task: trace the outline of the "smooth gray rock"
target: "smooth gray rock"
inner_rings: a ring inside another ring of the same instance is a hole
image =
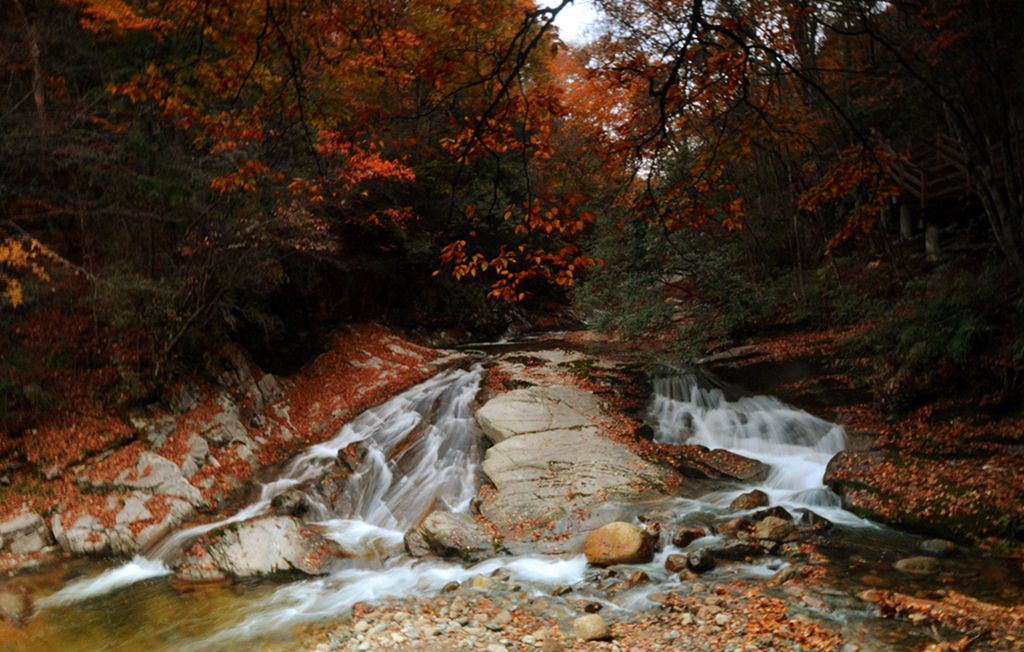
[[[456,557],[471,561],[481,560],[493,556],[495,547],[491,536],[485,528],[478,523],[468,514],[458,514],[442,511],[435,511],[429,515],[417,529],[429,550],[440,557]]]
[[[235,405],[224,402],[225,409],[214,417],[203,434],[210,443],[220,446],[226,446],[234,442],[239,442],[247,445],[251,444],[247,429],[241,421],[240,416]]]
[[[699,573],[711,570],[715,567],[717,561],[711,550],[707,548],[701,548],[693,552],[687,553],[687,564],[691,570]]]
[[[519,389],[494,397],[476,412],[476,419],[486,436],[494,443],[499,443],[509,438],[531,433],[582,428],[594,429],[596,420],[601,417],[601,409],[597,398],[594,394],[568,386],[548,386]]]
[[[148,451],[140,454],[135,466],[121,472],[112,483],[116,488],[138,489],[152,494],[178,497],[195,505],[200,505],[203,501],[200,491],[189,483],[178,466],[166,458]]]
[[[186,478],[190,478],[198,472],[205,465],[209,458],[210,449],[207,440],[197,433],[193,433],[187,441],[189,447],[181,467],[183,474]]]
[[[330,541],[295,518],[282,516],[270,516],[256,519],[232,525],[210,534],[206,550],[220,571],[238,577],[262,576],[281,572],[296,571],[311,575],[325,574],[334,560],[344,554],[336,544]]]
[[[599,436],[593,428],[572,430],[558,430],[519,435],[505,440],[488,449],[482,469],[498,490],[486,495],[480,506],[481,513],[501,530],[506,544],[513,539],[525,541],[536,531],[545,542],[544,551],[552,553],[576,551],[579,539],[608,522],[618,520],[629,520],[632,516],[623,504],[635,503],[651,497],[668,495],[683,484],[683,479],[676,471],[643,460],[626,447]],[[523,529],[523,523],[531,524],[530,528]]]
[[[0,523],[0,550],[4,550],[12,553],[27,554],[38,552],[53,542],[51,534],[44,520],[35,512],[24,510],[7,520]]]
[[[132,555],[149,547],[161,539],[187,519],[195,514],[195,507],[190,503],[174,496],[163,496],[155,497],[145,492],[137,491],[123,496],[108,496],[107,512],[116,511],[113,525],[107,527],[96,517],[88,513],[77,515],[72,522],[68,513],[59,510],[51,521],[54,538],[63,549],[74,554],[98,555],[105,554]],[[152,505],[153,500],[159,500],[159,505]]]
[[[0,618],[14,623],[20,625],[27,621],[32,614],[32,603],[29,597],[23,593],[10,590],[0,590]]]
[[[166,415],[152,420],[138,419],[132,419],[132,424],[136,428],[143,439],[154,449],[160,448],[164,443],[168,437],[174,433],[176,429],[176,420],[174,416],[170,415]]]

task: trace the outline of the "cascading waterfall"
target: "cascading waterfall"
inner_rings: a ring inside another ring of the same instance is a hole
[[[845,448],[845,434],[843,428],[766,396],[745,397],[729,402],[721,390],[703,388],[692,374],[655,379],[654,396],[648,414],[655,428],[655,441],[661,443],[702,445],[712,449],[719,448],[762,461],[772,467],[769,476],[758,488],[768,494],[772,504],[811,509],[832,521],[860,527],[869,523],[841,509],[840,498],[822,484],[825,469],[831,457]],[[704,501],[714,504],[726,504],[741,491],[726,491],[704,497]]]
[[[250,640],[275,638],[296,625],[344,615],[355,602],[435,594],[448,583],[504,568],[533,593],[564,585],[583,586],[588,564],[582,555],[566,558],[528,556],[495,558],[470,567],[455,563],[411,559],[402,550],[404,533],[434,506],[464,513],[477,491],[482,438],[471,411],[484,372],[478,367],[444,372],[352,420],[330,440],[310,447],[292,459],[275,480],[262,485],[259,498],[238,512],[219,521],[183,529],[167,537],[147,554],[92,578],[72,582],[36,605],[55,608],[100,596],[150,578],[169,574],[181,551],[202,534],[270,512],[273,499],[289,490],[301,491],[307,508],[304,518],[358,557],[330,575],[293,582],[267,591],[202,633],[175,633],[161,644],[161,651],[232,650]],[[837,523],[859,527],[869,524],[841,509],[838,497],[821,484],[827,460],[845,446],[843,428],[764,396],[728,401],[720,390],[701,388],[692,376],[657,379],[649,414],[658,442],[699,444],[728,450],[769,463],[772,472],[760,486],[773,503],[792,508],[807,507]],[[674,577],[662,568],[665,555],[680,551],[671,545],[652,563],[642,566],[653,581],[625,592],[612,603],[584,588],[579,595],[608,605],[611,610],[643,608],[649,593],[673,585]],[[695,498],[673,498],[672,509],[677,514],[709,510],[723,513],[731,499],[754,486],[734,487]],[[340,460],[346,460],[352,473],[340,480],[335,472]],[[773,572],[778,566],[749,568],[749,572]],[[322,490],[332,482],[343,483],[336,492]],[[713,542],[713,536],[692,544],[699,547]],[[116,593],[101,599],[114,601],[126,594]]]
[[[315,491],[304,491],[311,513],[327,535],[349,549],[364,550],[379,558],[400,550],[404,531],[415,524],[434,503],[455,511],[465,511],[476,492],[480,434],[472,416],[472,403],[479,389],[483,371],[477,365],[473,369],[446,371],[366,412],[344,426],[334,439],[312,446],[291,460],[278,479],[262,485],[259,499],[228,518],[180,530],[166,538],[146,554],[94,577],[74,582],[39,602],[40,607],[65,604],[95,597],[140,581],[172,573],[170,566],[184,547],[202,534],[267,513],[274,498],[292,488],[301,487],[323,476],[334,465],[341,450],[356,444],[365,447],[365,457],[348,478],[344,494],[347,499],[342,512],[317,500]]]

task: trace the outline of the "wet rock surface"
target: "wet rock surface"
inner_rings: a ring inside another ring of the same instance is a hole
[[[715,480],[730,479],[745,482],[754,482],[764,480],[768,475],[770,467],[762,462],[722,449],[712,449],[699,445],[673,445],[668,447],[674,459],[674,466],[687,477],[699,478]]]
[[[427,554],[473,561],[477,561],[494,556],[498,550],[490,534],[483,526],[475,521],[469,514],[435,511],[426,517],[423,522],[412,534],[413,543],[409,545],[410,537],[406,538],[407,548],[413,556],[423,556]]]
[[[183,562],[183,576],[190,577],[190,567],[206,568],[211,560],[218,572],[235,577],[263,576],[286,572],[298,572],[310,575],[318,575],[328,572],[332,564],[346,553],[342,548],[295,518],[277,516],[260,518],[231,525],[208,534],[200,546],[201,552],[194,553]]]
[[[767,494],[760,490],[754,490],[749,492],[742,494],[736,498],[730,503],[729,508],[732,511],[745,511],[754,509],[768,505],[769,498]]]
[[[497,491],[485,494],[480,506],[481,513],[499,528],[506,546],[514,550],[515,543],[524,541],[542,543],[541,549],[551,553],[577,550],[579,539],[603,524],[629,514],[628,504],[656,496],[667,496],[684,481],[671,470],[649,462],[592,431],[583,430],[537,432],[512,438],[488,449],[482,469]]]
[[[750,458],[731,459],[709,448],[696,448],[701,478],[714,478],[709,487],[722,490],[703,506],[677,500],[690,480],[649,460],[627,441],[603,436],[619,410],[593,399],[596,410],[568,410],[594,418],[589,424],[496,437],[483,468],[491,480],[474,503],[477,515],[435,511],[406,534],[405,545],[415,556],[448,557],[460,568],[497,555],[496,541],[514,552],[567,551],[566,565],[611,521],[623,535],[617,544],[634,542],[632,535],[646,530],[632,522],[665,523],[661,555],[651,536],[622,554],[609,555],[579,576],[553,585],[535,571],[484,570],[468,579],[437,584],[435,596],[377,600],[388,593],[366,592],[374,604],[356,603],[350,620],[305,633],[298,650],[536,650],[589,649],[645,652],[649,650],[836,650],[866,652],[917,650],[934,641],[929,614],[941,612],[941,605],[913,603],[886,588],[915,593],[943,591],[973,571],[945,543],[898,540],[898,554],[860,539],[865,531],[829,521],[801,506],[770,505],[764,492],[736,492],[764,479],[761,469],[741,482],[744,472],[714,468],[705,458],[745,465]],[[359,472],[367,450],[353,450],[352,465],[338,457],[338,473],[279,496],[271,507],[278,515],[235,524],[211,534],[187,553],[177,577],[199,583],[285,572],[324,573],[346,552],[291,515],[305,515],[308,495],[324,506],[352,500],[344,495],[348,475]],[[123,486],[119,503],[105,512],[136,528],[157,516],[149,489]],[[79,521],[84,515],[68,511],[81,546],[106,540],[104,551],[112,549],[109,518]],[[552,365],[589,373],[593,365],[583,357],[544,354],[544,370],[522,382],[543,383],[553,378]],[[867,603],[878,605],[882,615],[917,613],[914,620],[877,621]],[[987,602],[975,610],[1011,621],[1014,613]],[[955,642],[956,628],[939,622],[940,634]],[[517,406],[542,404],[550,417],[552,400],[515,402]],[[592,623],[595,636],[581,635],[576,623]],[[196,448],[197,467],[209,464],[209,455]],[[542,416],[526,427],[559,422]],[[856,590],[870,586],[875,593],[856,598]],[[596,398],[599,390],[573,388]],[[1004,638],[990,649],[1008,649]],[[414,428],[413,445],[425,431]],[[631,424],[619,431],[638,432]]]

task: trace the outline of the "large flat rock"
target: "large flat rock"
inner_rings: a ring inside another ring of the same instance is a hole
[[[509,438],[539,432],[595,427],[595,421],[601,418],[602,412],[597,398],[594,394],[569,386],[531,387],[512,391],[493,398],[477,411],[476,419],[486,436],[494,443],[499,443]]]
[[[591,531],[610,521],[631,517],[637,504],[674,493],[683,483],[682,475],[673,470],[644,460],[625,446],[601,437],[595,423],[586,428],[550,430],[515,436],[489,448],[482,469],[497,490],[485,494],[480,505],[482,515],[496,525],[502,534],[505,546],[514,552],[535,550],[551,553],[577,551],[583,538]]]

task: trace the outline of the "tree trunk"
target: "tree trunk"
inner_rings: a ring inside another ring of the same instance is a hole
[[[45,83],[38,36],[35,26],[30,19],[21,0],[13,0],[14,5],[22,19],[32,65],[32,94],[40,126],[44,128],[48,126],[45,97]]]

